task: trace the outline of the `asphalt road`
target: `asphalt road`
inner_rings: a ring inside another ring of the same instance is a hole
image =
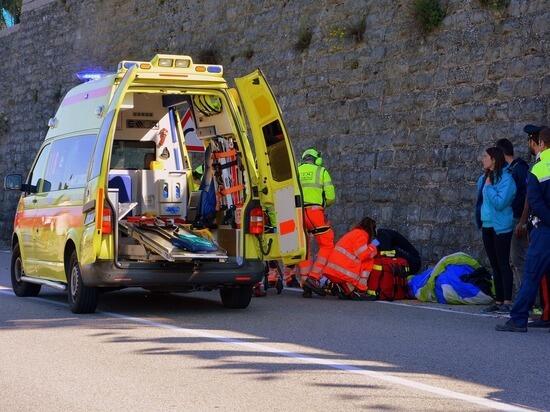
[[[271,292],[267,298],[254,298],[248,310],[229,310],[222,307],[217,293],[153,295],[138,289],[104,294],[95,315],[75,315],[70,312],[61,293],[44,287],[39,298],[17,298],[11,292],[9,277],[9,253],[0,252],[0,411],[151,411],[260,410],[264,411],[315,410],[380,410],[457,411],[550,409],[550,332],[537,329],[526,334],[502,334],[494,331],[494,325],[503,319],[478,315],[479,308],[448,309],[437,305],[426,307],[417,303],[391,304],[376,302],[350,302],[329,298],[303,299],[296,291],[286,290],[279,297]]]

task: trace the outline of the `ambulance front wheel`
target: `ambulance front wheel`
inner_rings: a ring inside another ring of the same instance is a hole
[[[98,300],[98,288],[88,287],[84,285],[82,278],[80,266],[78,262],[76,253],[74,250],[70,257],[67,267],[68,293],[68,300],[70,308],[73,313],[83,314],[84,313],[94,313],[96,309]]]
[[[11,267],[11,277],[12,287],[14,292],[17,296],[22,297],[37,296],[41,289],[41,285],[26,282],[20,279],[25,275],[23,268],[22,260],[20,250],[19,244],[16,244],[12,252]]]
[[[223,305],[227,308],[238,309],[243,309],[248,307],[250,303],[252,297],[253,289],[251,285],[247,285],[245,286],[227,287],[220,289],[220,294]]]

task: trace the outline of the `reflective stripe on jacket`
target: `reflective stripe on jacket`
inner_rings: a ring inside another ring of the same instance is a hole
[[[335,191],[329,172],[324,167],[309,163],[303,163],[299,165],[298,170],[300,178],[300,183],[302,187],[305,204],[313,204],[325,206],[329,206],[335,202]]]
[[[550,149],[547,149],[540,153],[540,161],[534,165],[528,178],[527,193],[529,207],[534,215],[540,220],[542,226],[550,229]]]
[[[361,278],[365,283],[369,273],[372,269],[374,256],[377,254],[377,247],[371,244],[368,234],[364,230],[356,228],[345,234],[337,243],[330,255],[324,272],[336,275],[342,275],[354,279]]]

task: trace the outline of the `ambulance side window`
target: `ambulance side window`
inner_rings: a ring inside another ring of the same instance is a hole
[[[283,131],[279,120],[276,120],[262,127],[265,142],[267,149],[272,176],[274,180],[280,182],[288,180],[292,178],[292,172],[288,150]]]
[[[49,143],[48,145],[44,146],[38,157],[32,170],[29,175],[28,182],[31,186],[31,192],[36,193],[41,192],[44,179],[44,174],[51,146]]]
[[[100,175],[103,157],[104,155],[107,138],[109,134],[110,128],[114,118],[115,112],[114,110],[107,114],[99,133],[95,147],[90,174],[90,180]]]
[[[44,192],[82,188],[86,185],[87,172],[95,141],[95,135],[86,135],[63,139],[53,142],[49,158],[47,165],[44,179],[45,179],[43,190]]]

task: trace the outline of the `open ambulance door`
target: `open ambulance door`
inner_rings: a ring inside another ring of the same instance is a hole
[[[285,264],[295,264],[305,259],[306,251],[306,236],[303,225],[303,203],[293,151],[286,129],[283,122],[280,109],[262,72],[259,69],[246,76],[235,79],[236,87],[248,121],[253,141],[259,177],[258,181],[260,202],[269,217],[275,233],[264,233],[260,239],[265,260],[283,260]]]
[[[107,181],[110,157],[109,155],[117,119],[123,99],[129,87],[136,77],[136,67],[132,66],[124,75],[114,93],[105,114],[104,120],[99,131],[90,169],[83,210],[85,217],[85,227],[83,235],[80,260],[81,264],[92,263],[98,258],[102,259],[113,258],[113,236],[103,236],[112,234],[117,223],[107,208],[104,207],[108,196]]]

